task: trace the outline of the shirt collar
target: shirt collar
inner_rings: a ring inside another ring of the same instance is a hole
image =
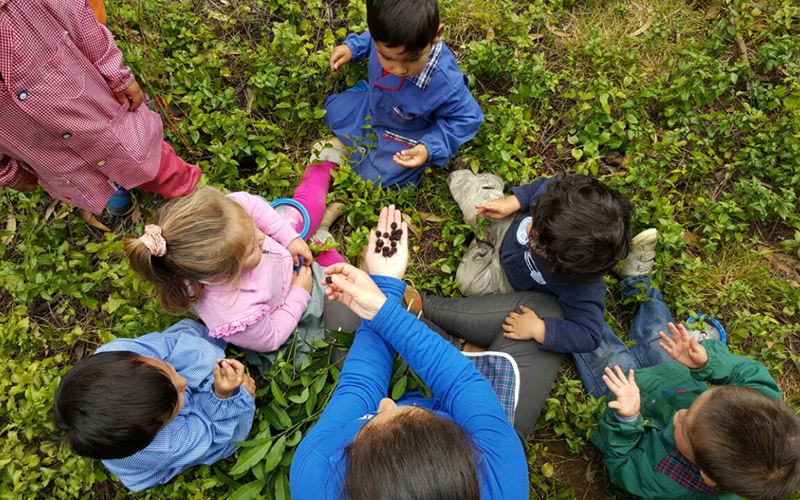
[[[443,42],[441,39],[432,49],[427,63],[422,72],[407,79],[422,90],[426,90],[430,83],[433,73],[438,66],[442,51]],[[0,0],[1,3],[4,0]]]

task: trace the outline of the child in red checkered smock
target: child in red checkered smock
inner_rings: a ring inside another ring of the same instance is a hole
[[[0,186],[29,192],[40,185],[52,196],[75,206],[97,213],[101,212],[118,187],[129,189],[136,187],[170,198],[192,193],[202,172],[199,168],[183,161],[163,139],[163,127],[159,115],[142,106],[143,94],[107,28],[99,24],[88,0],[0,0],[0,172]]]

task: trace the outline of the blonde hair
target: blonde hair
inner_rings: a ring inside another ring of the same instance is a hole
[[[166,241],[167,252],[161,257],[153,256],[143,241],[137,238],[127,237],[123,239],[125,252],[129,259],[131,267],[145,280],[155,284],[164,309],[171,313],[180,314],[188,310],[193,302],[201,298],[204,290],[203,282],[233,282],[240,276],[244,259],[251,249],[254,234],[253,221],[241,205],[228,198],[218,189],[208,186],[199,188],[193,195],[170,201],[156,212],[156,224],[161,227],[161,235]]]

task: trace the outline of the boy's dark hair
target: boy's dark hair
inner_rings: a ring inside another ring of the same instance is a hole
[[[438,7],[438,0],[367,0],[367,22],[372,38],[392,48],[404,46],[407,54],[417,54],[427,47],[435,39],[440,23]]]
[[[570,175],[549,184],[545,195],[534,202],[530,207],[532,218],[530,236],[532,245],[536,251],[550,262],[555,273],[564,275],[579,281],[588,282],[600,279],[618,263],[629,251],[629,231],[631,207],[625,198],[593,177],[582,175]]]
[[[477,452],[474,443],[457,423],[420,408],[408,412],[380,425],[365,425],[345,450],[347,465],[344,481],[344,496],[349,500],[480,500],[480,487],[476,465]]]
[[[141,450],[150,444],[168,417],[173,412],[178,400],[177,390],[167,374],[155,367],[144,362],[138,354],[129,351],[102,352],[84,358],[65,374],[55,393],[54,420],[57,427],[65,433],[64,439],[76,454],[101,459],[125,458]]]
[[[723,490],[755,500],[773,500],[784,499],[798,490],[800,483],[800,418],[787,404],[780,400],[771,398],[753,388],[733,386],[721,386],[713,389],[706,402],[700,408],[687,435],[695,456],[695,464]]]

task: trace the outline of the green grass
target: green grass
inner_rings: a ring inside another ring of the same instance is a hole
[[[545,174],[579,172],[596,174],[635,202],[635,228],[657,227],[661,235],[655,278],[677,318],[699,310],[714,313],[730,331],[732,349],[764,361],[793,406],[800,409],[800,320],[800,217],[797,210],[800,185],[800,9],[790,0],[764,2],[756,10],[749,2],[645,1],[511,0],[443,0],[446,37],[487,116],[479,135],[460,152],[475,158],[473,169],[497,173],[513,186]],[[132,274],[122,256],[120,234],[102,233],[86,226],[79,215],[41,193],[21,194],[6,190],[0,194],[0,209],[9,226],[0,245],[0,431],[0,498],[177,498],[287,498],[287,475],[294,448],[327,402],[338,374],[322,351],[298,369],[284,360],[260,386],[257,418],[249,444],[229,460],[189,470],[168,485],[131,496],[107,475],[99,462],[77,458],[58,444],[48,415],[59,377],[78,359],[113,338],[160,330],[178,320],[162,312],[149,287]],[[274,198],[292,194],[313,141],[328,134],[321,119],[324,98],[366,76],[365,64],[350,64],[337,76],[326,70],[329,51],[348,32],[366,28],[364,2],[246,0],[241,2],[126,0],[108,5],[112,31],[147,93],[160,101],[168,138],[183,157],[203,167],[208,183]],[[346,215],[333,229],[344,253],[355,259],[380,206],[394,202],[411,215],[417,234],[408,277],[420,288],[448,295],[456,294],[455,272],[470,233],[444,183],[448,169],[430,171],[417,191],[381,192],[345,168],[335,176],[331,198],[346,201]],[[585,442],[602,403],[587,398],[570,363],[566,362],[528,445],[532,498],[629,498],[611,485],[595,450]],[[608,323],[623,333],[630,318],[610,277]],[[415,375],[399,360],[391,383],[395,392],[419,386]],[[151,198],[145,195],[142,218],[121,228],[132,233],[150,217]],[[748,49],[748,61],[743,60],[734,38],[739,33]]]

